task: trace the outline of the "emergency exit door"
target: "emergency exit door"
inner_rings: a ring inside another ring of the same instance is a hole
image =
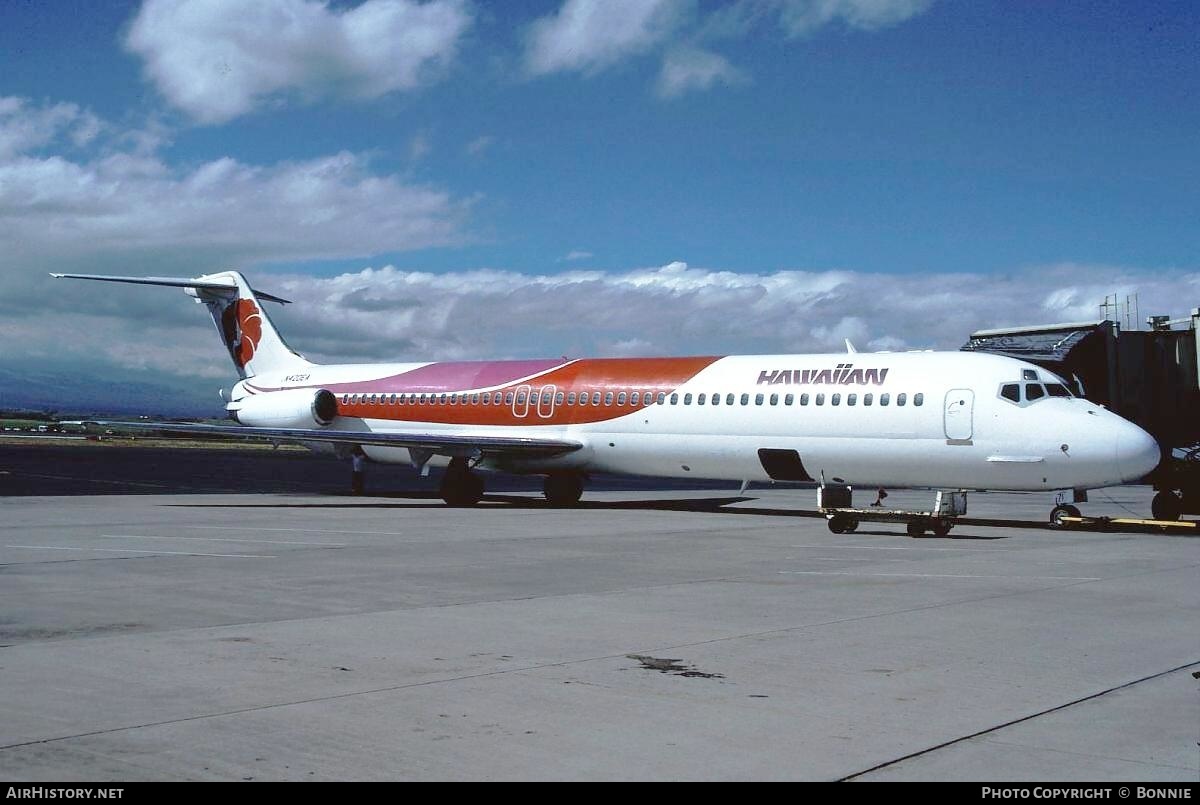
[[[972,439],[973,433],[973,410],[974,392],[969,389],[953,389],[946,393],[944,409],[944,429],[947,440],[956,441],[968,441]]]

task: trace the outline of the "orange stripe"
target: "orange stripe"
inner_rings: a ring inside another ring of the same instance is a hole
[[[538,377],[530,384],[511,384],[499,390],[506,400],[508,393],[531,392],[552,391],[564,394],[588,392],[613,393],[612,405],[554,405],[551,416],[541,416],[536,405],[527,404],[528,412],[524,417],[515,416],[513,404],[485,405],[481,403],[464,405],[432,404],[343,403],[338,396],[338,412],[340,416],[369,419],[463,425],[533,426],[581,424],[611,420],[645,407],[644,401],[637,406],[615,404],[618,393],[671,393],[720,358],[706,356],[681,358],[591,359],[580,360]],[[541,410],[546,411],[552,407],[542,403]],[[456,393],[475,393],[467,388]],[[382,398],[390,399],[391,391]]]

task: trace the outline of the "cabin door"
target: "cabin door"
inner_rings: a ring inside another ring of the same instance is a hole
[[[972,439],[973,433],[973,410],[974,392],[969,389],[952,389],[946,393],[944,411],[944,427],[947,440],[954,441],[968,441]]]

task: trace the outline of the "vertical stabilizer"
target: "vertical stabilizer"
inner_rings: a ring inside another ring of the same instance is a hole
[[[206,305],[234,363],[242,378],[303,368],[312,364],[289,347],[279,334],[252,288],[239,272],[229,271],[195,278],[198,283],[204,283],[207,287],[196,286],[188,288],[188,292]],[[229,289],[210,287],[228,284]]]

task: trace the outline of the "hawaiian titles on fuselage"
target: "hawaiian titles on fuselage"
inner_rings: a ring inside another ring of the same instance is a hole
[[[888,373],[888,368],[853,368],[853,364],[843,363],[832,369],[805,369],[761,370],[758,376],[757,385],[767,384],[771,385],[818,384],[845,385],[882,385]]]

